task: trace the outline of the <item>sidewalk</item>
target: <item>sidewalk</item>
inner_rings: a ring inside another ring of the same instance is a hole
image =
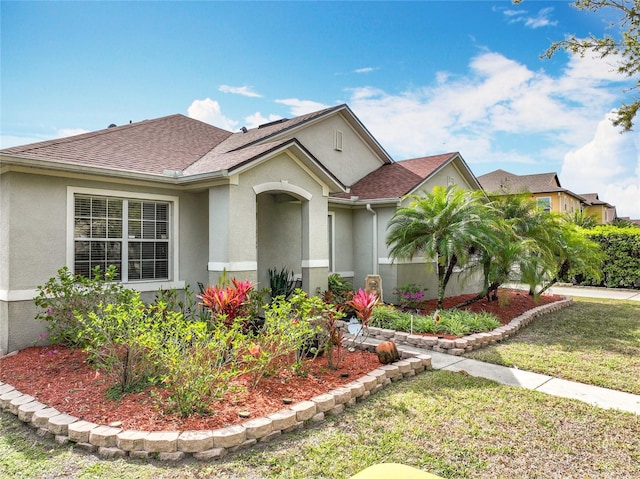
[[[640,301],[640,290],[603,288],[575,286],[570,286],[562,284],[551,287],[548,291],[549,293],[564,296],[570,296],[611,299],[624,300]],[[528,286],[520,284],[508,284],[504,287],[511,288],[528,290]]]
[[[526,388],[561,397],[579,400],[606,409],[616,409],[640,415],[640,396],[628,393],[556,378],[542,374],[529,372],[524,370],[482,362],[477,360],[425,350],[403,345],[401,349],[429,355],[432,359],[432,368],[447,371],[464,371],[473,376],[489,379],[502,384]]]

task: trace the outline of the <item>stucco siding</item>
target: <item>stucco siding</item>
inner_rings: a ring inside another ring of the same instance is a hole
[[[56,274],[57,270],[66,264],[66,181],[60,178],[12,172],[6,174],[9,178],[10,185],[7,192],[3,187],[3,195],[9,195],[7,200],[8,208],[2,214],[8,213],[6,220],[10,225],[7,241],[3,243],[4,257],[6,254],[10,275],[5,283],[7,291],[31,290]]]
[[[192,290],[196,291],[198,282],[206,283],[208,276],[207,270],[208,260],[208,215],[209,211],[208,192],[204,191],[195,193],[185,193],[180,195],[180,229],[179,266],[180,270],[178,279],[184,280],[190,286]]]
[[[303,143],[307,149],[341,180],[345,185],[351,185],[360,179],[381,166],[382,162],[368,147],[346,121],[340,115],[334,115],[305,129],[295,132],[295,137]],[[335,146],[335,139],[336,131],[342,132],[342,151],[336,151]]]
[[[286,154],[281,154],[241,174],[237,186],[232,186],[232,204],[234,213],[231,220],[230,235],[237,240],[233,242],[238,257],[248,258],[253,255],[258,264],[258,280],[262,286],[268,287],[267,269],[285,267],[296,274],[303,273],[303,286],[312,294],[319,288],[325,288],[328,271],[328,243],[327,230],[328,198],[325,194],[325,185],[302,167],[298,161]],[[238,237],[238,232],[242,234],[242,238]]]
[[[10,218],[10,206],[11,178],[11,174],[4,174],[0,176],[0,291],[7,291],[9,288],[9,274],[10,270],[9,253],[9,246],[11,225]]]
[[[335,239],[334,248],[335,263],[333,268],[335,272],[344,274],[351,279],[355,268],[354,263],[354,236],[353,215],[351,209],[341,208],[332,208],[331,210],[334,214],[335,228],[334,235]]]

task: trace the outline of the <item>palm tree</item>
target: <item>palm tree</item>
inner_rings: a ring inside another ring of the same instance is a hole
[[[592,215],[588,215],[584,210],[577,210],[571,213],[565,213],[562,217],[564,221],[572,223],[578,226],[586,229],[590,229],[595,227],[598,223],[596,217]]]
[[[435,259],[438,279],[438,308],[443,309],[445,290],[455,267],[467,265],[471,257],[495,242],[495,222],[485,202],[486,198],[481,191],[465,191],[452,186],[446,187],[436,186],[431,193],[408,196],[412,200],[408,206],[398,209],[392,218],[387,228],[389,232],[386,241],[393,259],[409,259],[421,253],[427,259]]]

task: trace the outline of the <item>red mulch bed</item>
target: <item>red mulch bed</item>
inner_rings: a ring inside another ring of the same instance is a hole
[[[376,355],[365,351],[345,352],[337,372],[326,368],[326,358],[317,358],[311,366],[307,377],[299,377],[288,371],[263,379],[256,389],[248,389],[243,393],[235,393],[216,403],[213,408],[214,415],[183,417],[163,413],[151,391],[161,396],[164,391],[152,388],[140,393],[131,393],[116,401],[106,398],[106,393],[113,383],[90,367],[83,352],[56,346],[26,348],[17,354],[0,359],[0,380],[10,384],[23,393],[31,395],[40,401],[63,412],[82,419],[100,424],[119,422],[124,429],[152,431],[167,430],[191,430],[214,429],[241,423],[247,420],[239,417],[240,412],[248,411],[251,418],[263,417],[286,407],[283,402],[285,398],[298,402],[326,392],[356,379],[380,366]],[[480,301],[466,308],[473,311],[487,311],[499,317],[504,324],[528,310],[540,305],[560,300],[558,296],[544,295],[536,301],[524,291],[503,290],[499,292],[503,300],[490,302]],[[444,307],[450,307],[474,295],[467,295],[447,299]],[[424,304],[425,313],[435,310],[435,300]]]

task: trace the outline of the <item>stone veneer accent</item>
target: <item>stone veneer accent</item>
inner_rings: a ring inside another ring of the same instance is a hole
[[[240,424],[215,430],[195,431],[162,431],[150,432],[129,430],[91,423],[66,414],[39,402],[35,398],[21,393],[9,384],[0,382],[0,409],[15,414],[23,422],[37,429],[38,436],[52,438],[60,445],[71,441],[80,449],[97,454],[102,457],[129,457],[141,459],[154,458],[164,461],[174,462],[190,457],[203,461],[222,458],[228,453],[243,449],[304,427],[309,427],[324,420],[326,416],[340,414],[348,407],[365,400],[391,383],[431,369],[431,356],[401,348],[405,344],[418,348],[458,355],[507,338],[542,314],[560,309],[572,303],[571,298],[535,308],[513,320],[507,325],[487,333],[481,333],[451,340],[441,339],[377,328],[369,328],[369,337],[380,340],[395,339],[402,360],[382,366],[348,384],[283,409],[266,417],[252,419]],[[364,344],[359,346],[374,350],[376,345]]]

